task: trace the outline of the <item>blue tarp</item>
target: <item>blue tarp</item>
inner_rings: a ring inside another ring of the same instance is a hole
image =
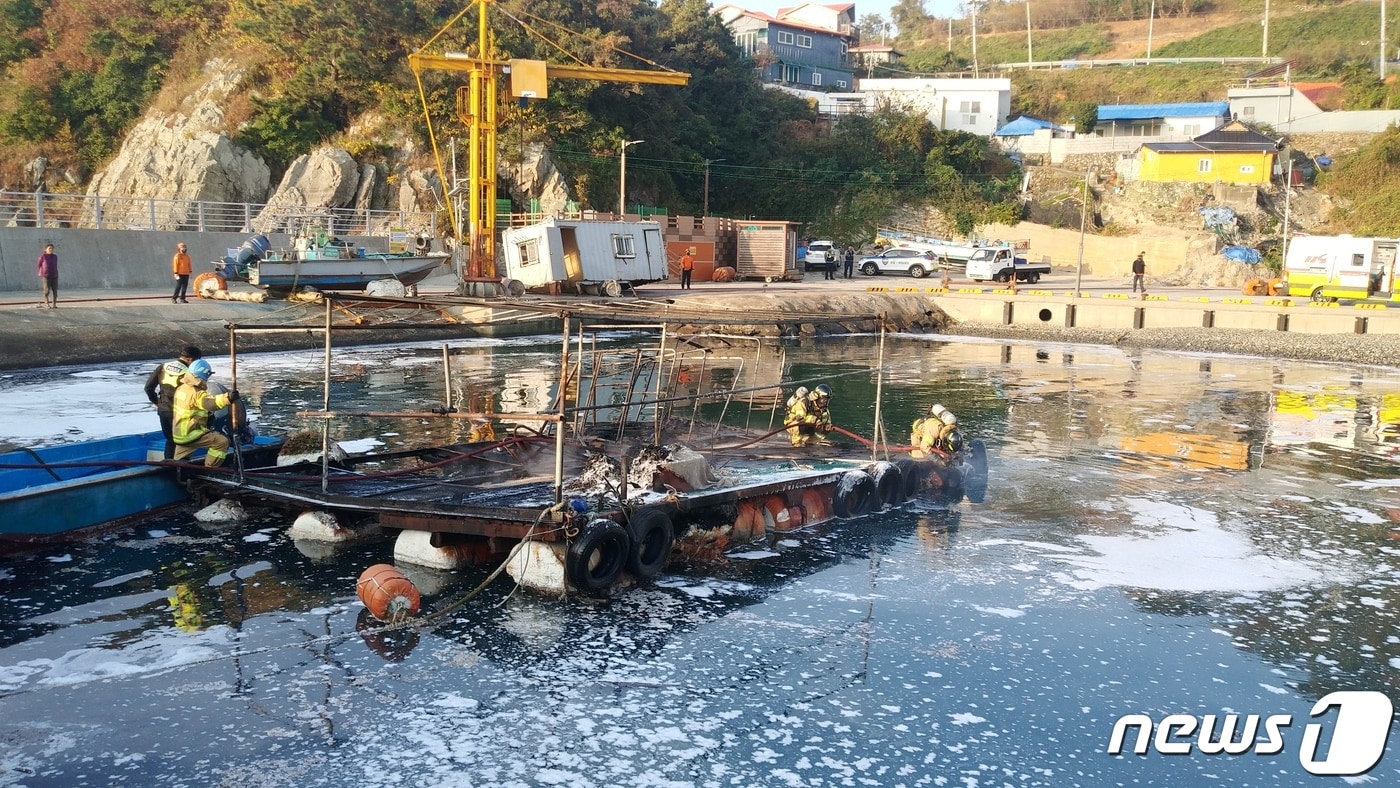
[[[1242,263],[1253,264],[1259,263],[1262,259],[1260,253],[1256,250],[1248,247],[1238,246],[1227,246],[1222,250],[1222,254],[1228,259]]]
[[[1204,116],[1224,118],[1228,115],[1228,102],[1190,102],[1188,103],[1125,105],[1099,105],[1097,113],[1097,121],[1122,120],[1138,120],[1173,117],[1199,117]]]
[[[1039,129],[1056,128],[1056,124],[1028,116],[1023,116],[1008,123],[994,132],[994,136],[1029,136]]]
[[[1234,224],[1236,215],[1232,208],[1223,206],[1197,208],[1198,213],[1202,215],[1206,227],[1228,227]]]

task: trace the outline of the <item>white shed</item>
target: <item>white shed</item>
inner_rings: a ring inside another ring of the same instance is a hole
[[[522,282],[527,289],[545,288],[588,293],[620,294],[622,285],[637,285],[666,280],[668,276],[665,244],[659,223],[565,220],[552,218],[535,225],[507,230],[502,233],[502,276]]]

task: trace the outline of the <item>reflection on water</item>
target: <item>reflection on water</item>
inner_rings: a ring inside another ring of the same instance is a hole
[[[605,602],[540,598],[498,583],[427,631],[384,632],[363,614],[353,587],[362,568],[392,557],[387,535],[329,549],[288,541],[281,518],[213,528],[180,511],[112,535],[0,558],[0,784],[517,785],[909,785],[1312,784],[1297,757],[1311,702],[1334,689],[1379,690],[1400,698],[1397,569],[1400,510],[1392,453],[1400,427],[1400,376],[1385,370],[1081,347],[888,339],[883,423],[896,436],[934,400],[954,408],[967,434],[988,440],[994,480],[985,504],[921,504],[738,548],[719,566],[674,562],[658,581]],[[437,346],[344,351],[331,399],[364,410],[425,410],[449,400],[461,409],[532,413],[550,406],[560,375],[551,341],[464,342],[446,391]],[[792,343],[759,368],[720,358],[692,360],[689,391],[756,379],[830,379],[835,422],[864,436],[874,432],[874,376],[854,373],[872,366],[875,338]],[[100,380],[106,402],[131,402],[99,418],[85,411],[73,436],[122,433],[154,417],[140,405],[144,365],[12,375],[0,381],[0,441],[56,440],[73,424],[35,423],[32,404],[40,394],[62,412]],[[1221,714],[1293,714],[1280,755],[1106,756],[1113,721],[1126,714]],[[314,353],[242,356],[238,376],[265,431],[300,426],[294,411],[320,407],[322,390]],[[448,420],[351,418],[336,423],[337,438],[397,448],[460,438],[467,425]],[[416,576],[428,610],[445,610],[486,576],[485,568]],[[1383,785],[1400,778],[1400,757],[1390,751],[1368,777]]]

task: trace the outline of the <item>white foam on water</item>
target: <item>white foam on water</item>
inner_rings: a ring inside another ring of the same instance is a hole
[[[368,437],[354,440],[340,440],[336,442],[346,453],[351,454],[366,453],[372,451],[375,447],[386,445],[385,442],[376,437]]]
[[[1119,503],[1132,524],[1131,532],[1108,535],[1082,535],[1077,538],[1094,551],[1095,555],[1061,556],[1062,560],[1077,567],[1067,583],[1084,590],[1115,586],[1191,592],[1242,592],[1270,590],[1336,579],[1335,567],[1327,568],[1282,557],[1266,555],[1245,536],[1223,527],[1216,512],[1141,498],[1124,498]]]

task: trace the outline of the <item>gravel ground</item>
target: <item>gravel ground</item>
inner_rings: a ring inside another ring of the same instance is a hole
[[[1259,330],[1200,328],[1168,328],[1125,330],[1007,326],[992,324],[963,323],[947,326],[942,334],[1023,340],[1108,345],[1123,348],[1143,348],[1347,363],[1386,367],[1400,367],[1400,335],[1304,334]]]

